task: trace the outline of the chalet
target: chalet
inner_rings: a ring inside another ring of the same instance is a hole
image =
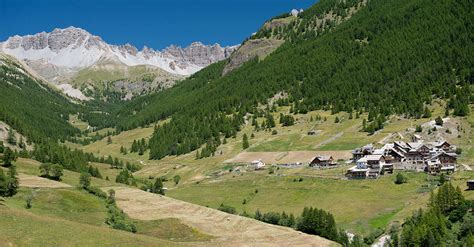
[[[441,162],[436,158],[432,158],[426,161],[426,166],[425,171],[430,174],[436,174],[440,172],[441,170]]]
[[[274,164],[274,166],[275,166],[283,168],[294,168],[303,167],[304,165],[304,164],[300,162],[297,162],[293,163],[288,163],[278,164]]]
[[[385,164],[385,158],[383,155],[379,154],[368,155],[365,157],[367,161],[367,166],[371,168],[372,169],[381,169]]]
[[[468,180],[467,182],[468,190],[474,190],[474,180]]]
[[[446,152],[453,152],[455,150],[454,146],[453,146],[446,141],[441,141],[437,142],[428,143],[430,144],[435,148],[442,150]]]
[[[372,144],[369,144],[360,148],[358,148],[352,151],[352,155],[354,157],[352,158],[353,162],[357,162],[358,160],[366,155],[372,154],[374,150],[374,148]]]
[[[356,161],[356,165],[348,169],[346,175],[348,178],[355,179],[364,179],[368,177],[369,173],[369,169],[367,165],[367,161],[366,157],[363,157]]]
[[[317,155],[319,156],[314,157],[309,164],[310,167],[327,167],[334,166],[338,163],[335,163],[333,157],[331,156],[321,156]]]
[[[442,165],[445,166],[455,166],[455,165],[457,161],[457,156],[455,153],[451,153],[441,152],[433,156],[434,157],[438,158]]]
[[[250,167],[255,169],[256,170],[264,169],[262,168],[265,167],[265,163],[260,159],[261,160],[256,160],[251,162]]]
[[[385,158],[384,156],[380,154],[375,154],[377,155],[368,155],[365,157],[367,161],[367,167],[369,168],[368,175],[369,178],[378,178],[382,170],[383,166],[385,166]]]
[[[358,177],[377,178],[378,176],[387,172],[391,173],[395,169],[423,171],[430,173],[436,173],[445,172],[450,173],[456,170],[457,155],[452,151],[456,148],[445,141],[423,143],[422,141],[414,142],[409,142],[397,141],[393,143],[385,144],[382,148],[374,150],[371,144],[357,149],[352,152],[354,158],[361,157],[355,161],[357,165],[348,170],[347,177]],[[368,169],[366,175],[362,174],[364,169]]]
[[[312,136],[317,134],[318,133],[314,130],[311,130],[307,132],[307,135],[311,135]]]
[[[390,149],[386,151],[384,155],[387,157],[391,157],[388,159],[386,159],[386,163],[392,164],[397,164],[405,161],[405,155],[398,150],[393,148],[390,148]]]

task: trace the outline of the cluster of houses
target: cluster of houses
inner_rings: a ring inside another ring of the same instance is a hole
[[[391,173],[395,170],[406,170],[423,171],[432,174],[443,172],[450,173],[456,171],[457,156],[455,152],[455,147],[445,141],[433,142],[428,142],[424,143],[423,141],[411,142],[397,141],[393,143],[385,144],[382,148],[376,149],[370,144],[356,149],[352,151],[353,158],[352,161],[355,165],[347,170],[347,177],[352,178],[377,178],[386,172]]]
[[[317,168],[332,168],[338,166],[337,162],[335,162],[334,158],[331,156],[316,155],[316,156],[312,158],[309,162],[309,165],[307,162],[306,164],[301,162],[275,164],[273,164],[273,166],[285,168],[296,168],[305,166],[307,163],[310,167]],[[259,170],[264,169],[266,165],[261,159],[257,160],[251,161],[248,167],[252,169]]]
[[[386,144],[380,148],[376,148],[371,144],[356,149],[352,151],[352,159],[346,163],[351,163],[355,164],[346,171],[346,177],[354,179],[376,178],[386,173],[393,173],[394,170],[409,170],[421,172],[426,172],[430,174],[437,174],[442,172],[451,173],[455,171],[457,160],[456,147],[450,144],[446,141],[430,142],[423,142],[421,139],[414,142],[395,141],[395,142]],[[310,160],[304,163],[299,162],[287,164],[273,164],[272,166],[287,168],[296,168],[308,165],[309,167],[322,169],[335,167],[339,165],[332,156],[317,155]],[[247,166],[252,169],[259,170],[264,169],[266,165],[262,160],[254,160]]]

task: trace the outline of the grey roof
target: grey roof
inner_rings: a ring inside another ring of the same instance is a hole
[[[366,159],[369,161],[377,161],[379,160],[384,156],[380,154],[376,154],[374,155],[366,155]]]

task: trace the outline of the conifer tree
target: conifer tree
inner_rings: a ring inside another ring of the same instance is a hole
[[[242,148],[245,150],[246,149],[249,147],[249,144],[247,135],[244,133],[243,138]]]
[[[15,134],[13,130],[14,129],[10,127],[8,133],[7,142],[10,144],[15,146],[17,143]]]

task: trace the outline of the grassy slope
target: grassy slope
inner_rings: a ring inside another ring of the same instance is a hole
[[[61,219],[31,213],[25,210],[13,209],[9,209],[0,205],[0,225],[5,226],[0,228],[0,242],[8,245],[19,246],[93,246],[99,244],[103,246],[176,246],[178,244],[143,235],[129,233],[108,228],[79,223]]]
[[[84,191],[75,188],[63,189],[39,188],[40,189],[21,188],[18,194],[10,198],[6,198],[4,202],[0,204],[0,224],[9,226],[0,228],[0,242],[12,243],[21,246],[34,244],[38,246],[85,246],[99,243],[109,246],[134,246],[138,245],[147,246],[158,246],[179,245],[179,242],[202,241],[212,238],[182,223],[176,219],[168,219],[149,221],[134,220],[138,230],[136,234],[111,229],[104,222],[107,215],[104,201]],[[37,161],[19,158],[16,163],[18,172],[33,175],[39,174]],[[65,170],[62,182],[75,186],[79,180],[79,174]],[[118,184],[105,180],[92,178],[92,186],[113,186]],[[33,207],[28,210],[24,208],[26,197],[34,194]],[[30,231],[21,234],[17,232],[26,228]],[[104,170],[108,169],[102,164],[95,164]]]
[[[73,85],[81,86],[85,83],[91,83],[99,88],[103,87],[102,82],[110,82],[120,80],[125,80],[136,81],[143,80],[143,78],[150,78],[161,77],[165,80],[176,80],[180,78],[161,69],[143,65],[129,67],[122,65],[106,64],[98,67],[84,69],[78,72],[71,81],[72,81]]]

